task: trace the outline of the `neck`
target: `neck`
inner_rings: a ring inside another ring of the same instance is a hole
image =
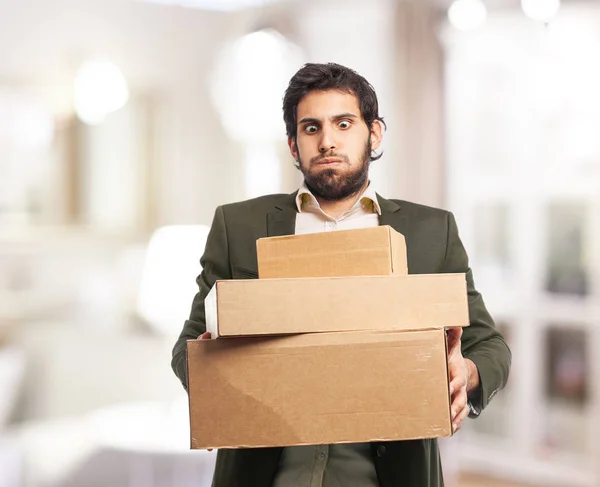
[[[328,215],[333,218],[337,218],[343,213],[351,209],[368,186],[370,181],[368,179],[363,186],[354,194],[346,198],[339,200],[327,200],[317,197],[316,198],[322,210]]]

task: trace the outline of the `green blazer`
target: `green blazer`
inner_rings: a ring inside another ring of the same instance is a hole
[[[503,338],[497,331],[480,294],[476,291],[466,252],[460,240],[454,217],[450,212],[404,201],[384,199],[378,195],[382,213],[379,219],[380,225],[389,225],[406,237],[409,274],[449,273],[466,273],[468,289],[470,325],[464,329],[462,340],[462,354],[476,364],[480,375],[481,389],[471,400],[473,417],[478,415],[497,392],[507,383],[511,360],[511,353]],[[294,193],[270,195],[217,207],[204,253],[200,260],[203,270],[197,280],[199,291],[193,300],[191,313],[173,350],[172,368],[187,390],[186,340],[198,338],[206,330],[204,299],[217,279],[257,278],[256,240],[263,237],[294,234],[297,211]],[[443,478],[436,439],[398,442],[372,443],[373,457],[380,485],[384,487],[443,487]],[[223,449],[218,452],[213,487],[270,487],[278,469],[282,448],[262,448],[258,449]]]

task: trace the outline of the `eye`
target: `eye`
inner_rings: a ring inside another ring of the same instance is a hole
[[[338,126],[342,129],[346,129],[350,128],[351,124],[352,123],[348,120],[341,120],[338,124]]]
[[[306,125],[304,129],[305,133],[309,134],[313,134],[317,132],[318,131],[318,127],[316,125],[312,124],[310,125]]]

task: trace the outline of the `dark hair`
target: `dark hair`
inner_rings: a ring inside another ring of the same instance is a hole
[[[307,63],[291,78],[283,99],[283,116],[286,127],[286,133],[289,138],[295,138],[297,134],[297,108],[302,98],[312,91],[338,90],[352,94],[357,97],[362,118],[370,129],[374,121],[378,120],[385,126],[385,122],[378,112],[378,101],[374,88],[366,79],[351,69],[335,63],[320,64]],[[381,155],[371,156],[371,161],[379,159]]]

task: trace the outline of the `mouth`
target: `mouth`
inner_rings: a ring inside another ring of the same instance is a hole
[[[326,159],[321,159],[315,163],[318,165],[325,165],[340,164],[344,162],[343,160],[335,158],[324,158]]]

